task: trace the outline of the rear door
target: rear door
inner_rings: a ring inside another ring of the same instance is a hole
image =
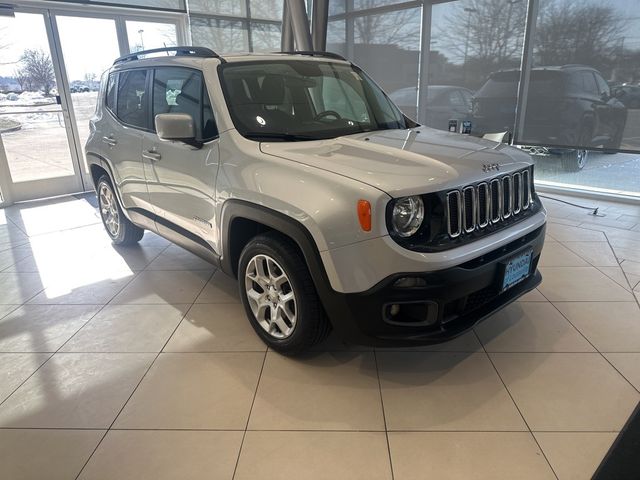
[[[201,149],[178,141],[161,141],[155,133],[155,125],[152,131],[145,134],[142,143],[142,154],[150,199],[156,214],[165,220],[171,228],[185,230],[215,244],[218,240],[213,237],[217,220],[215,216],[215,185],[219,162],[219,146],[218,133],[212,108],[201,71],[184,67],[158,67],[153,70],[152,87],[152,118],[161,113],[186,113],[192,116],[196,129],[196,138],[204,143]]]
[[[110,74],[107,85],[106,106],[107,112],[101,129],[102,141],[106,147],[107,157],[111,163],[116,188],[119,190],[123,204],[127,208],[142,208],[146,210],[150,209],[148,192],[141,157],[142,137],[149,128],[148,122],[149,94],[148,70],[144,69],[131,69]]]

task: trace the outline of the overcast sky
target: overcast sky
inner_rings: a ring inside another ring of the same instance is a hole
[[[98,76],[112,64],[114,59],[119,56],[114,20],[76,17],[57,17],[58,25],[66,68],[71,81],[84,79],[85,74],[94,73]],[[49,54],[49,49],[43,17],[37,14],[16,13],[15,18],[7,17],[0,17],[0,46],[7,46],[0,50],[0,76],[12,76],[16,68],[16,63],[25,49],[42,49]],[[175,26],[143,22],[127,22],[127,29],[130,45],[135,46],[144,41],[144,49],[160,47],[175,38]]]

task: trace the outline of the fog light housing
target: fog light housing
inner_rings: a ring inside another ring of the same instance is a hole
[[[383,318],[386,323],[394,325],[411,327],[422,326],[432,326],[438,324],[438,303],[430,301],[419,301],[415,302],[392,304],[388,304],[383,307]]]

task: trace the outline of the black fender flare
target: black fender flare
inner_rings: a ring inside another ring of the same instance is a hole
[[[229,199],[222,205],[220,223],[222,247],[221,268],[228,275],[235,276],[235,267],[232,263],[231,247],[233,240],[230,236],[234,219],[244,219],[256,222],[281,233],[289,237],[297,244],[303,255],[315,286],[324,308],[335,329],[341,322],[335,322],[336,316],[346,308],[343,295],[332,288],[318,249],[315,241],[308,229],[297,220],[282,213],[260,205],[237,199]]]
[[[90,171],[92,165],[96,165],[106,171],[111,181],[115,195],[125,216],[135,224],[137,224],[131,217],[129,209],[125,208],[119,189],[115,186],[115,179],[112,168],[108,160],[100,155],[92,152],[87,152],[86,155],[87,163]],[[94,182],[94,190],[97,186]],[[144,228],[149,228],[149,226],[145,226]],[[96,162],[92,159],[98,160]]]
[[[321,274],[328,283],[328,278],[324,269],[316,243],[308,229],[298,221],[282,213],[261,205],[238,199],[229,199],[222,205],[220,226],[222,245],[222,251],[221,266],[224,272],[230,275],[235,275],[235,266],[232,258],[231,249],[233,242],[231,235],[233,222],[237,219],[243,219],[255,222],[277,231],[291,238],[300,249],[315,281],[316,275]]]

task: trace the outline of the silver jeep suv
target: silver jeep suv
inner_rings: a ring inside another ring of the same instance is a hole
[[[439,342],[455,337],[541,283],[537,266],[544,239],[546,213],[533,187],[533,168],[527,154],[506,145],[423,127],[408,119],[361,69],[333,53],[305,52],[221,56],[206,48],[180,47],[135,53],[119,58],[104,76],[86,150],[105,228],[115,244],[124,245],[139,241],[148,228],[219,266],[223,271],[238,278],[240,296],[255,332],[272,348],[285,354],[297,354],[322,340],[333,327],[345,341],[374,345],[413,345]]]

